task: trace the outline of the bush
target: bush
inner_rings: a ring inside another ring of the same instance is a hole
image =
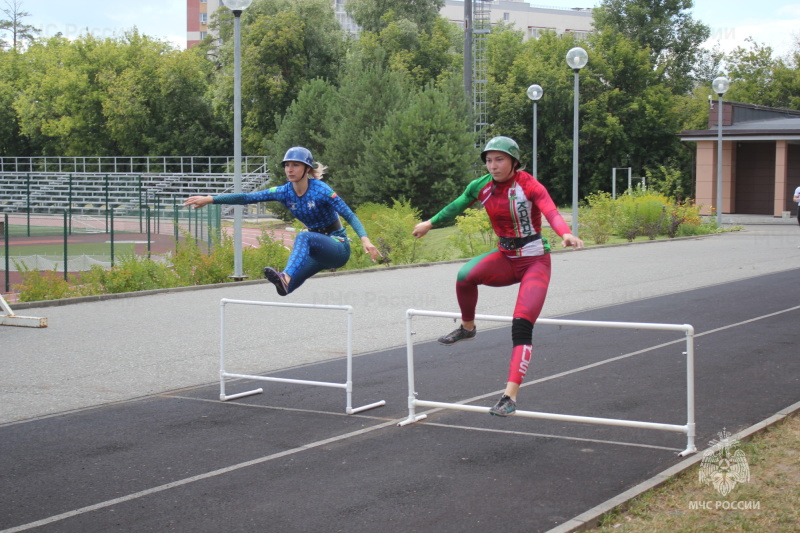
[[[418,209],[412,207],[408,201],[402,201],[394,200],[392,207],[369,202],[362,204],[355,213],[363,225],[372,242],[379,250],[384,257],[378,261],[382,264],[390,264],[399,265],[419,262],[420,258],[417,253],[417,240],[412,234],[413,229],[419,219],[420,213]],[[348,270],[368,268],[373,265],[371,258],[362,251],[361,240],[348,225],[348,236],[351,240],[352,254],[350,259],[344,269]]]
[[[655,240],[662,230],[662,226],[665,218],[664,207],[669,203],[667,199],[660,195],[645,195],[635,199],[641,225],[641,233],[645,235],[651,240]]]
[[[170,263],[157,261],[147,257],[129,254],[122,256],[118,264],[107,270],[97,266],[93,266],[89,273],[83,276],[82,282],[88,288],[92,288],[87,292],[112,294],[173,287],[179,285],[178,278],[172,269]]]
[[[699,214],[700,208],[690,201],[667,205],[665,209],[665,219],[664,230],[669,238],[674,238],[682,231],[685,233],[691,230],[681,227],[698,226],[701,224],[701,219]]]
[[[490,250],[496,246],[496,237],[490,222],[488,215],[484,209],[471,208],[466,210],[463,214],[456,217],[456,224],[457,232],[449,237],[449,238],[464,256],[470,257],[475,256]]]
[[[14,290],[20,293],[19,302],[27,302],[57,299],[73,296],[73,291],[68,281],[64,279],[63,275],[55,271],[49,271],[29,270],[24,264],[21,266],[17,264],[23,280],[21,284],[14,286]]]
[[[579,207],[579,222],[582,234],[588,239],[593,240],[595,244],[601,245],[607,243],[613,234],[617,209],[617,204],[609,193],[601,192],[587,195],[586,200],[587,205]]]

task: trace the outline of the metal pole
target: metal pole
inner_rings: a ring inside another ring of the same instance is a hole
[[[64,270],[64,280],[67,281],[68,279],[67,273],[68,251],[68,220],[67,222],[68,213],[65,209],[63,217],[64,217],[63,221],[64,225],[63,234],[63,248]]]
[[[108,213],[109,207],[109,178],[107,173],[105,176],[105,207],[106,211],[105,216],[105,232],[109,232],[109,217]]]
[[[115,259],[114,236],[114,212],[112,208],[110,211],[110,240],[111,262],[111,267],[113,267],[115,263],[114,257]]]
[[[68,191],[68,205],[69,221],[68,219],[69,227],[69,234],[72,235],[72,214],[73,192],[73,175],[69,173],[69,178],[68,182],[69,186]]]
[[[719,227],[722,223],[722,139],[722,94],[718,94],[718,119],[717,130],[718,130],[717,141],[717,210],[716,222]]]
[[[533,103],[533,149],[532,168],[534,177],[538,179],[537,166],[538,159],[537,148],[537,103],[535,100]]]
[[[612,199],[616,199],[616,168],[612,168]]]
[[[4,248],[5,254],[5,292],[8,293],[10,292],[10,278],[9,274],[10,268],[9,259],[10,255],[9,242],[9,225],[8,214],[4,214]]]
[[[578,108],[579,104],[579,71],[575,68],[574,79],[574,94],[573,147],[573,169],[572,192],[572,234],[578,237],[578,151],[579,129],[579,112]]]
[[[241,175],[241,164],[242,160],[241,145],[241,48],[240,44],[241,38],[241,10],[234,10],[234,128],[234,193],[238,194],[242,192]],[[242,205],[234,205],[234,280],[238,281],[245,278],[242,274]]]
[[[150,259],[151,255],[151,215],[150,206],[148,205],[146,206],[147,232],[147,258]]]
[[[142,228],[143,223],[142,218],[142,185],[141,174],[138,177],[138,185],[139,207],[139,232],[142,233],[143,227]]]
[[[27,236],[29,237],[31,236],[30,231],[30,216],[31,212],[30,195],[30,174],[27,174],[26,185],[26,202],[27,206],[26,210],[27,212],[26,216],[27,220]]]
[[[177,200],[175,196],[172,197],[173,203],[172,207],[173,211],[173,221],[174,229],[173,227],[174,237],[177,245],[179,238],[179,215],[178,211]]]
[[[465,95],[470,103],[472,102],[472,94],[473,90],[472,86],[473,62],[472,52],[473,34],[473,20],[472,9],[474,0],[464,0],[464,56],[463,60],[464,84]]]

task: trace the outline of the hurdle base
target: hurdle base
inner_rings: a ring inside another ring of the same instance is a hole
[[[359,407],[355,408],[346,408],[346,414],[351,415],[349,414],[354,414],[362,412],[368,410],[386,405],[385,399],[380,401],[376,402]]]
[[[42,328],[47,327],[47,318],[20,316],[15,314],[1,293],[0,296],[0,310],[2,310],[4,314],[0,316],[0,326],[5,325],[12,326],[27,327]]]
[[[683,457],[691,455],[695,453],[697,453],[697,448],[693,444],[689,446],[688,445],[686,449],[678,454],[679,456]]]
[[[258,394],[263,393],[263,388],[259,388],[253,390],[235,394],[230,395],[220,394],[220,401],[227,401]]]
[[[9,315],[5,316],[0,316],[0,325],[24,327],[43,328],[47,327],[47,318],[43,317],[30,317],[14,315]]]
[[[410,416],[404,420],[398,423],[397,425],[402,427],[403,426],[411,424],[427,418],[427,414],[420,414],[422,415],[418,415]]]

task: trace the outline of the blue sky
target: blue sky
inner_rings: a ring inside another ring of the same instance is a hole
[[[22,0],[22,9],[31,14],[27,22],[43,29],[44,35],[51,36],[59,32],[68,37],[75,37],[89,30],[94,35],[100,37],[117,37],[135,25],[141,33],[173,42],[181,48],[185,47],[186,23],[186,0]],[[800,1],[763,0],[756,3],[743,0],[695,0],[694,17],[709,25],[712,33],[710,46],[718,42],[723,50],[729,51],[738,46],[744,46],[746,37],[753,37],[757,42],[769,45],[780,55],[786,54],[800,36]],[[535,5],[562,7],[593,7],[599,4],[599,0],[543,0],[529,2]],[[0,0],[0,6],[4,5],[5,0]]]

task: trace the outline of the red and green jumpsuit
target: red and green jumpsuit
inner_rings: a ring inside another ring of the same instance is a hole
[[[508,381],[521,383],[530,362],[532,347],[532,328],[543,307],[551,275],[550,245],[543,237],[536,238],[541,229],[541,216],[545,216],[551,227],[560,236],[570,233],[570,229],[560,214],[545,187],[529,173],[517,170],[512,178],[502,183],[496,182],[487,174],[471,182],[460,196],[431,219],[434,226],[454,218],[479,201],[488,213],[494,232],[501,238],[497,249],[474,258],[464,265],[458,273],[456,291],[463,321],[474,321],[479,285],[498,287],[520,283],[519,290],[513,315],[512,330],[513,347]],[[503,248],[503,238],[512,238],[518,242],[531,241],[518,248],[511,250]]]

